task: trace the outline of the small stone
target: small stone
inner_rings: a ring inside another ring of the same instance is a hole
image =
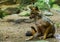
[[[34,21],[29,19],[28,20],[24,20],[25,23],[30,23]]]
[[[10,37],[8,36],[5,37],[6,39]]]
[[[22,37],[21,37],[19,38],[24,38]]]

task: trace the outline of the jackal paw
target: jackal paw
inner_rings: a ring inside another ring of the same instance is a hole
[[[43,36],[42,36],[40,37],[39,38],[39,39],[43,39]]]
[[[26,39],[26,41],[29,41],[29,39]]]

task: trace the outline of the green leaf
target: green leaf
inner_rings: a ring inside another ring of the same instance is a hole
[[[48,4],[46,4],[46,2],[42,0],[38,0],[34,5],[35,6],[39,7],[38,8],[43,10],[48,9]]]

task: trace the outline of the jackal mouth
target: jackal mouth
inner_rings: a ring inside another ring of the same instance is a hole
[[[34,19],[35,17],[34,15],[33,17],[29,17],[30,19]]]
[[[32,19],[36,17],[36,15],[32,14],[31,14],[29,18]]]

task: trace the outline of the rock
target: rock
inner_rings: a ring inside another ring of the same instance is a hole
[[[32,10],[28,7],[32,6],[32,4],[28,5],[23,9],[26,11],[30,11]]]
[[[20,23],[24,21],[24,19],[18,19],[13,22],[20,24],[18,23]]]
[[[19,16],[29,16],[30,12],[31,11],[24,11],[20,13]]]
[[[13,1],[15,0],[0,0],[0,5],[10,5],[15,4],[17,3]]]
[[[57,35],[54,35],[56,39],[60,40],[60,34],[55,34]]]
[[[28,19],[23,21],[26,23],[30,23],[34,21],[32,20]]]
[[[25,22],[25,20],[29,20],[29,17],[22,17],[17,14],[12,14],[14,15],[9,15],[4,17],[3,20],[5,21],[18,23]]]
[[[60,9],[54,8],[50,9],[54,12],[56,13],[54,14],[59,14],[60,16]]]
[[[16,8],[10,7],[4,10],[4,11],[9,14],[16,14],[20,13],[20,9],[19,9],[15,7]]]
[[[10,37],[8,36],[5,37],[6,39]]]
[[[12,14],[14,15],[10,15],[3,17],[4,21],[10,21],[8,20],[12,21],[11,20],[13,21],[19,18],[20,17],[16,14]]]
[[[47,16],[52,16],[54,15],[50,12],[46,11],[45,10],[43,14]]]

